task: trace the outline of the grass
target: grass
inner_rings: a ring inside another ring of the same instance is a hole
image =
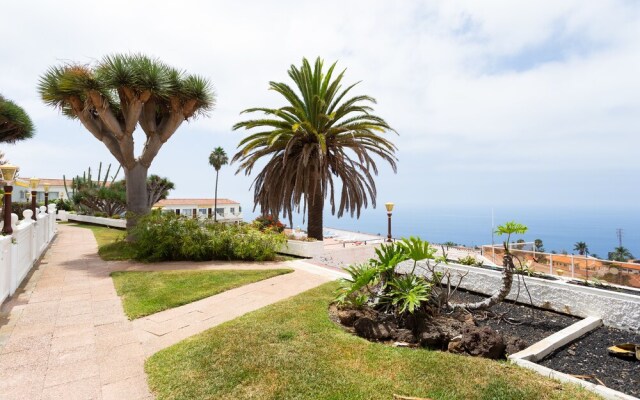
[[[389,399],[395,394],[438,399],[592,399],[598,397],[582,389],[547,379],[532,372],[507,363],[419,349],[396,348],[367,341],[345,332],[328,319],[327,306],[334,296],[335,282],[320,287],[225,323],[159,352],[148,359],[145,366],[150,386],[159,399]]]
[[[292,269],[272,269],[268,270],[226,270],[204,271],[120,271],[111,273],[118,295],[122,297],[122,301],[125,312],[130,319],[138,318],[195,301],[241,286],[280,275],[292,272]]]

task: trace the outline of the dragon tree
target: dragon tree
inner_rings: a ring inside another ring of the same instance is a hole
[[[33,136],[34,128],[32,121],[26,112],[18,105],[0,95],[0,142],[5,143],[14,143],[18,141],[28,139]]]
[[[139,217],[150,211],[146,182],[149,167],[161,148],[184,122],[206,114],[215,106],[215,96],[209,81],[201,76],[189,74],[166,64],[157,59],[138,54],[116,54],[107,56],[95,64],[68,63],[51,67],[41,76],[38,89],[44,103],[60,110],[67,117],[78,120],[95,138],[103,143],[123,168],[126,181],[127,213],[127,229],[131,232]],[[138,126],[144,131],[146,139],[140,156],[135,156],[133,133]]]

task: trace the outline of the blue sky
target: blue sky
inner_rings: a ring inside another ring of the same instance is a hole
[[[169,177],[177,185],[172,197],[212,197],[214,173],[206,161],[210,150],[219,145],[232,155],[243,133],[230,131],[241,110],[254,106],[280,106],[283,101],[266,89],[269,80],[286,81],[288,65],[319,56],[347,69],[345,82],[362,81],[358,90],[379,100],[375,110],[397,130],[399,168],[397,176],[384,167],[378,180],[379,204],[390,200],[407,207],[446,205],[492,207],[503,206],[638,209],[640,163],[638,159],[640,116],[640,7],[638,2],[612,1],[426,1],[390,2],[380,1],[320,2],[281,1],[276,8],[264,2],[190,1],[188,6],[148,1],[127,2],[120,0],[99,7],[78,1],[48,2],[10,2],[3,5],[3,15],[11,15],[0,27],[1,40],[0,93],[26,108],[38,128],[34,140],[1,148],[9,160],[21,167],[23,176],[57,177],[74,175],[114,158],[78,122],[68,120],[42,104],[36,93],[37,78],[51,65],[71,60],[88,63],[114,52],[145,52],[175,66],[210,78],[217,91],[217,109],[208,117],[184,124],[155,159],[150,172]],[[219,196],[240,200],[247,210],[252,207],[251,178],[236,174],[234,165],[221,170]]]

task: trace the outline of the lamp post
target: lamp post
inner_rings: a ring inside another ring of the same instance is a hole
[[[36,203],[37,197],[37,193],[36,189],[38,185],[39,181],[39,179],[34,177],[29,180],[30,184],[31,192],[31,208],[33,212],[32,219],[37,221],[37,208]]]
[[[50,185],[47,183],[46,183],[42,186],[44,186],[44,198],[45,206],[48,213],[49,197],[49,191]]]
[[[391,226],[391,222],[392,212],[394,207],[394,203],[390,202],[386,203],[385,202],[386,211],[387,209],[388,221],[388,229],[387,242],[392,242]]]
[[[11,223],[12,201],[12,186],[18,167],[10,164],[5,164],[0,166],[0,172],[2,175],[2,179],[4,182],[3,214],[4,225],[2,230],[2,234],[9,235],[13,233]]]

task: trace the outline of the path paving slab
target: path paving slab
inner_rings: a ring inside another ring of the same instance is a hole
[[[3,305],[0,314],[0,400],[25,399],[33,400],[56,399],[125,399],[129,400],[154,398],[147,385],[144,369],[144,359],[160,350],[226,321],[292,296],[342,276],[340,272],[301,261],[262,263],[232,263],[228,262],[143,264],[131,262],[104,262],[97,256],[97,244],[91,230],[59,224],[57,237],[21,289]],[[269,269],[273,268],[293,268],[294,272],[233,289],[195,302],[132,321],[127,319],[109,273],[115,271],[200,270],[233,269]]]

